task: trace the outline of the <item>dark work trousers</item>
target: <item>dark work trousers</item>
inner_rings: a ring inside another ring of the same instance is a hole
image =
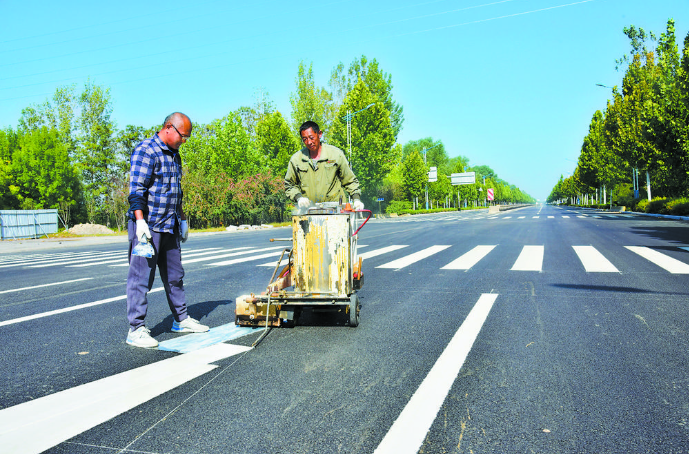
[[[164,286],[169,306],[176,321],[181,321],[187,318],[187,311],[183,283],[184,272],[181,262],[181,252],[179,236],[175,233],[161,233],[151,230],[152,242],[155,253],[152,258],[148,258],[132,255],[132,250],[138,243],[136,236],[136,223],[129,219],[128,226],[129,250],[129,269],[127,281],[127,314],[129,323],[132,331],[143,325],[147,310],[147,293],[151,290],[155,276],[156,267],[158,267],[160,276]]]

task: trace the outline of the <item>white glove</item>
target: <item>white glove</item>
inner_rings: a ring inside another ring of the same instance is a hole
[[[145,220],[141,219],[136,220],[136,235],[139,242],[144,243],[148,242],[152,237],[148,226]]]
[[[364,208],[364,204],[359,199],[355,199],[353,203],[353,209],[356,211],[363,210]]]
[[[304,197],[300,197],[297,203],[299,208],[308,208],[311,204],[310,200],[308,198]]]
[[[188,237],[188,225],[186,220],[181,220],[180,229],[180,238],[182,243],[186,242],[186,241]]]

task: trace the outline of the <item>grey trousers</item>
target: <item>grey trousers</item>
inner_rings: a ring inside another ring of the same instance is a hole
[[[132,255],[132,250],[138,243],[136,236],[136,223],[129,219],[128,226],[129,250],[129,269],[127,281],[127,314],[129,323],[132,331],[143,325],[147,310],[147,293],[151,290],[155,276],[156,266],[159,270],[159,274],[164,286],[169,307],[176,321],[182,321],[188,317],[183,284],[184,271],[181,262],[181,252],[179,236],[175,233],[161,233],[151,230],[152,242],[155,253],[154,257],[148,258]]]

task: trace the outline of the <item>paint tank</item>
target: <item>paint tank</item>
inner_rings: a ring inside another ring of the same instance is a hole
[[[319,294],[330,294],[334,296],[349,296],[352,292],[352,267],[356,257],[356,237],[352,235],[355,219],[354,215],[349,213],[325,214],[310,214],[293,216],[292,220],[293,242],[292,273],[295,290],[299,292]]]

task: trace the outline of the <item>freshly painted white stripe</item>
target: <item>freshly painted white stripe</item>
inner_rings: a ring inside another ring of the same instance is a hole
[[[205,348],[218,343],[227,341],[257,332],[254,328],[237,326],[233,322],[231,323],[211,328],[208,332],[202,333],[194,333],[174,338],[160,343],[158,349],[161,350],[172,351],[182,353],[188,353]]]
[[[537,219],[540,217],[538,216],[532,216],[533,219]]]
[[[652,249],[648,247],[630,246],[624,246],[629,250],[637,254],[673,274],[689,274],[689,265],[676,259]]]
[[[495,245],[479,245],[443,267],[440,269],[468,270],[477,263],[496,247]]]
[[[513,217],[509,216],[506,216],[501,219],[510,219]]]
[[[238,255],[256,252],[264,250],[269,249],[281,248],[283,246],[275,247],[257,250],[250,247],[243,247],[228,249],[225,251],[238,251],[240,252],[224,253],[219,255],[215,255],[211,257],[205,257],[188,260],[184,258],[184,252],[182,255],[182,264],[189,264],[203,261],[207,261],[222,258]],[[129,266],[129,263],[124,264],[110,265],[112,267]]]
[[[449,245],[435,245],[425,249],[385,264],[381,265],[375,268],[398,269],[404,268],[409,265],[426,258],[452,246]]]
[[[517,271],[541,271],[544,253],[544,246],[524,246],[517,260],[511,269]]]
[[[519,216],[518,219],[523,219],[526,217],[524,216]]]
[[[191,252],[193,253],[183,252],[183,262],[185,258],[200,256],[204,255],[217,253],[217,250],[223,248],[209,248]],[[99,265],[122,262],[123,259],[118,259],[116,260],[111,260],[94,263],[87,263],[75,265],[70,265],[66,267],[85,267],[90,266]],[[126,263],[122,263],[116,266],[128,266],[129,264],[127,261]],[[125,254],[124,260],[126,261],[129,255]],[[201,251],[207,251],[205,252],[199,252]]]
[[[83,263],[90,263],[94,262],[101,261],[105,258],[121,257],[122,256],[126,257],[127,256],[126,252],[119,251],[113,252],[96,257],[86,257],[65,261],[61,261],[63,260],[28,266],[26,267],[31,268],[42,268],[51,266],[55,266],[68,265],[76,263],[82,264]]]
[[[81,278],[77,279],[65,281],[46,284],[38,285],[34,286],[8,290],[0,291],[0,294],[7,293],[15,292],[33,289],[52,286],[65,284],[87,280],[94,279],[92,278]]]
[[[41,318],[64,313],[85,308],[91,307],[107,303],[126,299],[126,295],[123,295],[92,302],[60,309],[13,319],[0,322],[0,327],[4,326]],[[163,291],[165,287],[160,287],[150,290],[149,294],[154,292]]]
[[[563,215],[562,218],[569,218],[569,216],[567,215]]]
[[[253,256],[239,258],[220,262],[208,264],[208,266],[223,266],[246,262],[260,259],[269,257],[278,256],[283,252],[281,251],[272,252]]]
[[[587,216],[583,215],[577,215],[577,218],[584,218]]]
[[[597,249],[592,246],[572,246],[584,267],[587,272],[620,272],[617,268],[600,253]]]
[[[550,215],[546,217],[549,219],[553,219],[555,217]]]
[[[418,452],[426,436],[461,369],[498,295],[494,294],[482,294],[478,301],[432,368],[374,452],[376,454],[414,454]]]
[[[27,259],[7,265],[0,266],[0,268],[6,268],[16,266],[21,266],[29,264],[34,265],[56,263],[66,263],[63,261],[67,260],[69,261],[75,259],[84,260],[82,259],[92,258],[96,259],[109,254],[114,254],[122,251],[110,251],[108,252],[91,252],[81,253],[77,255],[63,257],[59,258],[51,257],[48,259],[44,258],[38,259],[40,260]]]
[[[32,454],[44,451],[117,416],[218,367],[212,363],[250,350],[250,347],[220,343],[210,347],[157,362],[5,409],[0,411],[0,436],[3,452]]]
[[[366,259],[370,258],[390,252],[403,248],[408,247],[408,245],[393,245],[370,251],[359,255],[362,259]]]

